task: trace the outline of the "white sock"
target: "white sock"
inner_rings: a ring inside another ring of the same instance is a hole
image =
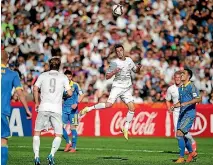
[[[33,139],[33,149],[35,156],[35,158],[39,157],[39,153],[40,143],[40,136],[34,136]]]
[[[88,107],[88,112],[94,109],[97,109],[95,110],[100,109],[106,108],[106,104],[104,103],[99,103],[97,104],[93,105],[95,106]]]
[[[54,157],[54,156],[56,152],[59,148],[61,143],[61,137],[55,137],[55,139],[53,140],[51,152],[50,154]]]
[[[129,129],[129,125],[133,118],[134,114],[134,112],[132,111],[128,111],[126,118],[126,120],[124,128],[127,130]]]
[[[195,141],[189,132],[185,135],[186,138],[190,140],[191,144],[195,142]]]

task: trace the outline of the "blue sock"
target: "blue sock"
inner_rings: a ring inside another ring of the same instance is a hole
[[[1,146],[1,165],[6,165],[7,164],[8,156],[8,146]]]
[[[76,149],[76,145],[78,136],[76,129],[72,129],[74,130],[71,130],[72,134],[72,148]]]
[[[67,144],[69,144],[69,137],[66,130],[63,128],[63,137],[66,141]]]
[[[185,149],[185,144],[184,137],[182,136],[177,136],[179,149],[180,149],[180,157],[184,157]]]
[[[187,149],[190,153],[193,152],[192,145],[190,142],[190,140],[185,137],[184,136],[185,144]]]

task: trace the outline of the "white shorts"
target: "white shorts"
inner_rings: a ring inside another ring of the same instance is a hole
[[[116,99],[120,97],[123,102],[126,103],[126,104],[134,101],[132,94],[132,89],[131,87],[127,88],[112,87],[109,97],[107,101],[108,102],[113,104],[116,100]]]
[[[173,111],[173,119],[174,129],[175,133],[177,130],[177,126],[179,115],[180,112],[178,111]]]
[[[52,112],[42,111],[40,112],[38,112],[38,113],[35,124],[35,129],[33,130],[37,131],[48,130],[48,129],[50,126],[50,124],[53,128],[55,132],[55,134],[62,134],[63,130],[62,125],[62,115]]]

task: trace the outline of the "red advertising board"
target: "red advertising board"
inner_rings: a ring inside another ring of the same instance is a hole
[[[168,113],[164,104],[143,104],[141,105],[136,105],[136,110],[132,123],[131,121],[129,132],[130,136],[146,136],[167,137],[174,136],[172,115]],[[80,122],[78,127],[78,131],[79,135],[84,136],[122,136],[120,130],[124,124],[127,111],[126,105],[122,104],[115,104],[112,108],[108,108],[103,110],[95,110],[80,118]],[[191,132],[193,136],[204,137],[213,137],[213,105],[197,105],[197,115],[194,123],[192,127]],[[54,131],[51,129],[47,132],[42,132],[42,135],[46,136],[53,135]],[[36,111],[33,114],[33,129],[36,116]],[[79,104],[79,109],[89,105],[87,104]]]

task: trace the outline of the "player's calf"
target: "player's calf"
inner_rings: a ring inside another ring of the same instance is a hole
[[[95,106],[86,107],[82,110],[80,112],[80,116],[84,115],[89,112],[93,110],[97,110],[111,107],[113,104],[108,102],[104,103],[100,103],[93,105]]]
[[[6,165],[7,164],[8,156],[8,150],[7,139],[1,138],[1,165]]]

